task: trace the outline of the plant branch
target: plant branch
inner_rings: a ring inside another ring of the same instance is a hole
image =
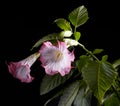
[[[88,53],[95,59],[96,59],[97,62],[99,62],[99,60],[92,52],[85,48],[85,46],[79,43],[80,48],[81,47]]]

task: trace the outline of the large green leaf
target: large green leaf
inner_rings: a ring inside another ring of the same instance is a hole
[[[62,96],[63,90],[62,88],[61,90],[54,94],[53,94],[51,98],[47,100],[43,106],[46,106],[52,101],[56,98],[60,96],[61,94]]]
[[[57,19],[54,21],[57,25],[58,27],[64,30],[71,30],[72,32],[72,29],[70,25],[70,22],[69,22],[63,18],[58,18],[60,19]]]
[[[88,19],[88,17],[89,19],[87,10],[83,5],[73,10],[68,16],[69,19],[73,26],[78,27],[86,22]]]
[[[40,94],[42,95],[47,93],[53,89],[57,87],[61,84],[62,84],[71,77],[71,76],[73,72],[72,72],[74,70],[71,70],[71,72],[69,74],[63,77],[61,75],[57,74],[53,76],[47,75],[44,76],[41,83],[40,88]]]
[[[53,34],[49,34],[43,37],[34,44],[31,50],[33,50],[33,48],[35,48],[39,46],[44,42],[49,40],[60,39],[61,39],[61,37],[59,33],[51,33]]]
[[[115,70],[111,64],[107,62],[100,62],[98,63],[94,61],[90,61],[92,62],[87,63],[83,69],[82,67],[82,72],[83,78],[86,82],[87,84],[94,93],[95,97],[97,98],[100,103],[101,103],[105,93],[111,86],[114,81],[116,77],[116,73]]]
[[[58,104],[58,106],[72,106],[72,104],[74,100],[74,98],[75,98],[77,94],[79,89],[79,84],[80,86],[79,81],[74,81],[76,82],[71,83],[65,90],[63,93],[63,95],[62,95]]]
[[[85,55],[81,55],[79,60],[76,61],[76,66],[78,69],[80,73],[82,69],[83,68],[84,68],[87,63],[87,62],[91,61],[89,57]]]
[[[85,82],[81,81],[79,91],[76,96],[74,102],[74,106],[91,106],[91,102],[92,92],[88,89],[87,88]]]
[[[120,106],[120,101],[115,94],[113,94],[107,98],[104,102],[104,106]]]
[[[92,95],[91,94],[93,93],[89,92],[86,96],[85,93],[85,88],[81,88],[83,89],[80,89],[78,93],[74,102],[74,106],[91,106],[91,97]]]

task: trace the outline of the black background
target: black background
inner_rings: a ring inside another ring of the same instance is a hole
[[[87,0],[59,1],[49,1],[43,0],[45,1],[35,2],[25,2],[27,3],[21,2],[9,2],[1,3],[0,14],[0,106],[4,106],[8,104],[14,106],[22,105],[22,106],[26,105],[35,106],[41,106],[44,102],[49,96],[50,95],[44,96],[40,96],[39,93],[39,88],[42,77],[44,73],[44,71],[40,66],[39,68],[40,64],[41,63],[37,62],[32,66],[32,70],[31,75],[35,77],[35,79],[32,83],[26,84],[22,83],[18,80],[13,78],[9,73],[6,66],[5,61],[17,61],[21,60],[29,55],[35,51],[29,51],[34,44],[34,43],[42,37],[50,33],[56,32],[60,30],[54,23],[53,25],[53,21],[58,18],[63,18],[67,19],[68,14],[74,9],[81,5],[83,5],[87,8],[89,16],[89,20],[83,25],[79,28],[79,32],[80,31],[82,35],[80,41],[82,43],[86,46],[87,49],[92,50],[96,48],[100,48],[104,49],[104,50],[103,54],[107,54],[109,56],[108,59],[111,63],[112,62],[120,57],[120,51],[119,42],[120,29],[119,27],[120,23],[119,8],[119,4],[116,0],[112,1],[105,2],[105,0]]]

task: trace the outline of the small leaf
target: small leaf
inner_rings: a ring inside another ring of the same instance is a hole
[[[80,38],[81,37],[81,33],[80,32],[76,32],[75,35],[75,40],[77,40],[77,42]]]
[[[88,17],[89,19],[87,10],[83,5],[73,10],[68,16],[69,19],[73,26],[78,27],[84,24],[88,19]]]
[[[97,98],[100,103],[102,103],[102,100],[106,91],[109,89],[115,80],[116,76],[116,74],[115,70],[111,64],[107,62],[102,62],[98,63],[94,61],[90,61],[92,62],[87,63],[85,67],[83,69],[82,67],[82,72],[83,78],[86,82],[87,84],[94,93],[95,97]]]
[[[113,67],[116,68],[119,66],[120,66],[120,59],[118,59],[113,62]]]
[[[107,61],[108,57],[108,55],[104,55],[103,57],[102,55],[102,61]]]
[[[71,77],[73,72],[72,72],[74,70],[71,70],[71,72],[69,74],[63,77],[61,75],[57,74],[53,76],[45,75],[42,80],[40,87],[40,94],[42,95],[47,93],[53,89],[57,87],[61,84],[62,84]]]
[[[57,26],[63,30],[71,30],[72,32],[72,29],[69,22],[63,18],[58,18],[60,19],[56,19],[54,22],[58,25]]]
[[[31,50],[34,50],[32,49],[39,46],[44,42],[50,40],[55,40],[57,37],[57,39],[61,39],[61,36],[59,36],[59,33],[51,33],[53,34],[49,34],[45,36],[36,42],[33,46]]]
[[[76,82],[71,83],[65,90],[63,93],[63,95],[62,95],[58,104],[58,106],[72,106],[72,104],[74,100],[75,96],[76,96],[79,89],[79,81],[74,81]]]
[[[98,54],[104,51],[102,50],[104,49],[95,49],[94,51],[93,49],[93,54]]]

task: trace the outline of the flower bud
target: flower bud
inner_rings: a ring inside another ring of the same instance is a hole
[[[66,31],[63,31],[59,34],[61,34],[61,36],[65,37],[69,37],[73,34],[72,31],[68,31],[70,30]]]
[[[68,38],[64,39],[64,40],[68,47],[71,46],[76,46],[80,43],[78,41],[71,39]]]

